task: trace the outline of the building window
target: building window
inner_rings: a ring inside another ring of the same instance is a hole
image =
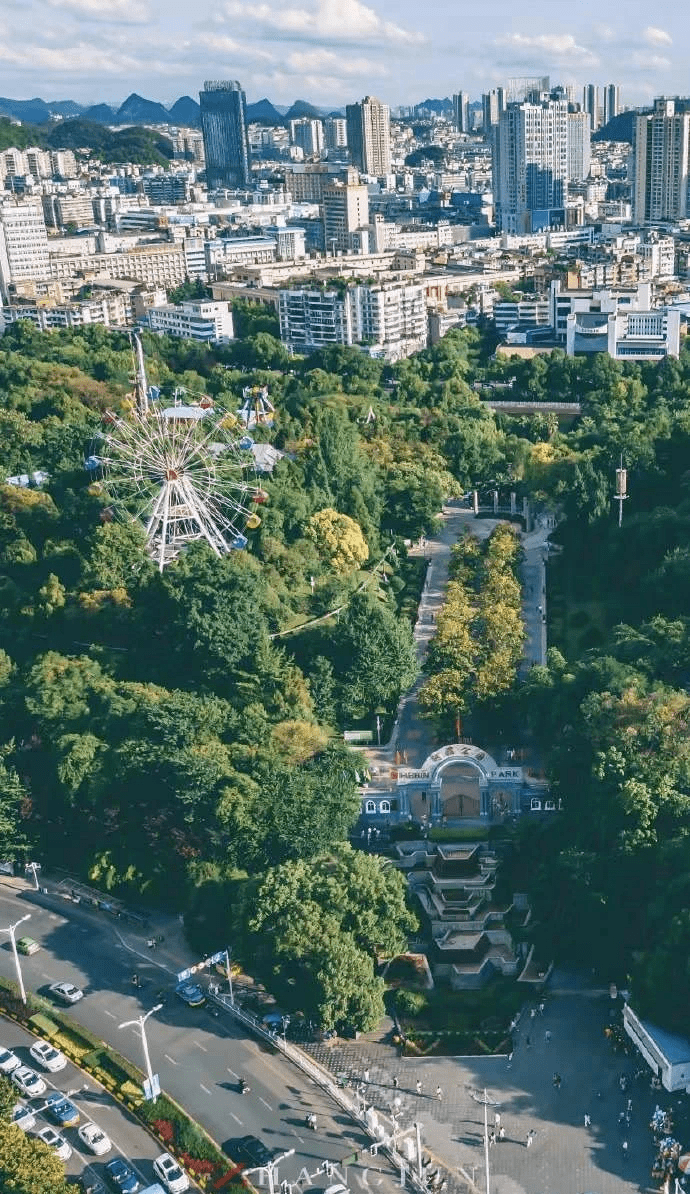
[[[376,810],[376,803],[372,800],[366,800],[365,810],[366,814],[375,814]]]
[[[541,811],[542,806],[542,802],[539,798],[533,797],[530,803],[530,811]]]
[[[391,810],[391,806],[389,800],[381,800],[379,807],[379,812],[383,814],[388,814]]]

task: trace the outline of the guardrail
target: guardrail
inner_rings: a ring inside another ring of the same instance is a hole
[[[369,1137],[374,1145],[385,1154],[401,1175],[401,1187],[404,1181],[417,1194],[428,1194],[427,1185],[412,1169],[412,1164],[399,1153],[396,1146],[396,1136],[401,1134],[390,1116],[373,1107],[374,1117],[367,1118],[363,1102],[350,1096],[344,1088],[334,1081],[330,1074],[292,1043],[287,1041],[280,1033],[268,1029],[259,1019],[232,1000],[228,994],[212,992],[212,997],[217,1004],[233,1015],[245,1026],[275,1047],[332,1098],[360,1127]],[[387,1131],[385,1121],[391,1126]]]

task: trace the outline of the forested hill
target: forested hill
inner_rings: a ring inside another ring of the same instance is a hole
[[[459,561],[456,579],[469,593],[477,637],[490,610],[473,590],[491,585],[511,615],[490,629],[505,661],[500,686],[468,681],[465,697],[478,739],[514,745],[529,726],[549,767],[564,813],[540,829],[531,818],[516,831],[513,890],[529,889],[536,911],[529,932],[540,951],[592,966],[631,986],[641,1008],[677,1028],[690,1000],[690,976],[674,962],[690,950],[690,696],[690,358],[644,366],[554,353],[527,361],[494,358],[492,337],[475,329],[451,333],[437,346],[390,367],[353,350],[331,349],[305,359],[288,357],[270,314],[241,306],[235,313],[240,339],[221,349],[163,338],[145,339],[150,378],[168,399],[176,387],[209,395],[232,415],[247,384],[268,385],[276,423],[255,433],[286,453],[270,477],[261,478],[260,525],[248,532],[249,547],[220,560],[198,543],[159,575],[145,553],[140,525],[112,517],[108,495],[84,467],[109,407],[124,411],[132,364],[127,338],[98,327],[43,335],[19,322],[0,340],[0,477],[45,470],[50,480],[40,489],[0,483],[0,855],[55,860],[116,890],[183,908],[200,945],[231,938],[241,955],[265,928],[268,946],[255,959],[258,973],[324,1023],[373,1024],[383,1005],[373,963],[378,951],[399,948],[411,926],[397,872],[350,850],[347,840],[359,807],[356,776],[362,761],[342,745],[342,729],[389,721],[416,669],[410,624],[423,575],[403,544],[433,530],[443,499],[470,489],[515,491],[563,516],[557,535],[563,552],[549,567],[552,651],[520,689],[510,682],[520,636],[515,538],[497,536],[486,559]],[[522,419],[495,415],[480,403],[473,382],[512,382],[511,398],[582,402],[582,419],[562,429],[551,412]],[[447,624],[433,659],[460,685],[466,636]],[[622,530],[611,500],[621,453],[630,477]],[[299,626],[339,606],[341,615],[299,632]],[[450,732],[441,710],[438,735]]]
[[[166,165],[173,156],[172,142],[164,135],[146,128],[135,126],[116,131],[112,131],[97,123],[76,118],[65,120],[46,126],[23,124],[19,126],[6,118],[0,117],[0,151],[12,147],[22,149],[35,146],[47,149],[89,150],[107,164],[121,164],[132,162],[141,165]]]

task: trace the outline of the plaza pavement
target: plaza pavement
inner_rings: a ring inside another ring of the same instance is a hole
[[[667,1108],[672,1100],[665,1092],[651,1094],[649,1070],[623,1093],[618,1082],[622,1073],[630,1075],[644,1066],[640,1057],[615,1055],[604,1034],[612,1004],[607,992],[556,971],[547,990],[545,1012],[530,1016],[534,1003],[526,1005],[514,1035],[513,1057],[400,1058],[391,1043],[366,1040],[307,1046],[333,1072],[348,1072],[361,1078],[368,1069],[369,1081],[364,1087],[368,1101],[385,1112],[395,1110],[401,1131],[418,1120],[422,1125],[422,1140],[434,1166],[446,1173],[448,1194],[485,1189],[483,1154],[483,1108],[478,1100],[487,1092],[490,1127],[498,1111],[507,1136],[490,1149],[491,1194],[624,1194],[653,1188],[650,1175],[653,1153],[649,1121],[656,1102]],[[630,1097],[633,1105],[630,1126],[619,1127],[618,1116]],[[560,1089],[552,1084],[555,1071],[562,1077]],[[527,1133],[535,1132],[532,1147],[526,1148]],[[591,1128],[584,1128],[585,1114],[591,1115]],[[416,1093],[416,1080],[422,1081],[422,1095]],[[434,1095],[438,1086],[443,1089],[440,1102]],[[628,1140],[628,1155],[624,1156],[622,1142]]]

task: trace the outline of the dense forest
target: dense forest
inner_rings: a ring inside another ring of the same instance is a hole
[[[466,672],[433,713],[482,709],[487,733],[506,738],[527,723],[547,762],[565,813],[544,830],[530,822],[518,828],[515,867],[533,890],[539,946],[631,978],[640,1002],[671,1022],[690,994],[690,973],[682,971],[690,925],[685,897],[690,798],[688,711],[690,559],[687,453],[690,430],[690,356],[654,366],[566,358],[560,351],[531,361],[494,359],[492,338],[477,329],[451,333],[437,346],[391,367],[352,350],[331,349],[304,359],[289,358],[266,311],[238,307],[239,339],[222,349],[163,338],[145,340],[150,379],[167,399],[179,386],[235,412],[246,384],[268,385],[276,424],[255,431],[286,454],[261,484],[268,496],[247,549],[219,559],[197,544],[159,575],[145,554],[139,526],[107,516],[107,499],[84,466],[109,408],[125,409],[132,364],[127,338],[98,327],[43,335],[18,323],[0,341],[0,476],[46,471],[40,488],[0,483],[0,698],[4,733],[0,748],[0,855],[21,858],[32,852],[115,889],[183,909],[200,945],[230,936],[240,955],[260,931],[265,945],[252,963],[269,982],[280,974],[322,1024],[373,1024],[383,1005],[375,958],[400,948],[413,925],[399,874],[347,844],[358,809],[358,756],[344,747],[341,730],[390,716],[416,672],[410,622],[422,578],[404,543],[433,531],[443,500],[469,490],[513,489],[559,514],[560,556],[550,568],[553,650],[521,688],[512,679],[520,637],[515,536],[501,535],[476,559],[470,546],[457,551],[453,582],[458,600],[446,612],[446,641],[436,645],[438,671],[453,671],[452,650],[464,644]],[[516,419],[495,415],[480,401],[474,383],[512,381],[511,397],[582,402],[583,417],[563,428],[549,412]],[[614,470],[623,454],[631,488],[620,531],[612,507]],[[477,626],[491,624],[492,649],[482,651]],[[676,960],[673,985],[659,979]],[[341,614],[307,626],[338,607]]]

